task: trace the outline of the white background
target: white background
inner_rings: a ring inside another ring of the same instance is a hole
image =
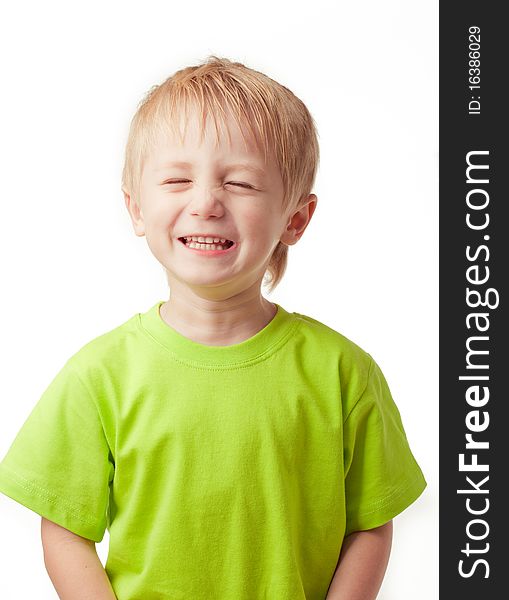
[[[58,2],[50,0],[3,4],[0,14],[0,52],[2,57],[1,130],[1,258],[2,292],[0,296],[2,392],[0,410],[0,458],[4,456],[31,409],[64,362],[86,342],[169,296],[164,273],[143,239],[133,233],[120,188],[123,152],[130,120],[145,91],[182,67],[200,63],[210,54],[224,56],[261,71],[288,87],[307,104],[317,123],[322,158],[315,188],[319,206],[302,240],[291,249],[286,276],[270,298],[289,310],[309,315],[338,330],[372,354],[384,372],[401,413],[411,448],[429,483],[422,496],[394,520],[393,552],[378,600],[430,600],[438,598],[438,159],[438,2],[385,0],[242,3],[224,0],[213,2]],[[39,516],[0,493],[0,595],[10,600],[58,598],[43,565]],[[108,542],[108,533],[97,549],[104,564]]]

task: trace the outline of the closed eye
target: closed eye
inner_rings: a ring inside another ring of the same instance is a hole
[[[248,189],[255,189],[249,184],[238,182],[229,182],[225,185],[233,185],[241,187]],[[188,180],[170,180],[172,181],[167,181],[163,184],[174,184],[187,183],[190,181]]]
[[[242,187],[249,189],[254,189],[251,185],[243,183],[237,182],[228,182],[228,184],[234,185]]]

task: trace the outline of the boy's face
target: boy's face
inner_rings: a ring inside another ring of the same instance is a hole
[[[279,170],[271,156],[265,165],[263,154],[246,131],[247,147],[235,121],[230,114],[227,124],[231,139],[220,127],[218,147],[213,122],[208,117],[203,141],[200,140],[200,124],[196,113],[191,114],[183,144],[170,132],[157,145],[146,159],[141,179],[139,209],[126,193],[125,198],[137,236],[145,235],[151,251],[167,271],[170,288],[182,289],[179,284],[192,289],[201,296],[213,299],[224,299],[261,284],[271,254],[279,240],[291,246],[301,237],[314,209],[314,202],[292,214],[282,212],[283,184]],[[192,247],[182,239],[191,236],[223,238],[235,242],[230,248],[220,242],[211,248],[202,246]]]

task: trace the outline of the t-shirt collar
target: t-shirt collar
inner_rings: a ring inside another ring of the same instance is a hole
[[[280,304],[274,303],[277,308],[276,314],[268,324],[254,335],[242,342],[226,346],[210,346],[193,341],[175,330],[164,321],[159,312],[161,306],[166,300],[160,300],[147,311],[138,314],[141,327],[171,354],[175,360],[198,366],[220,367],[227,368],[238,368],[266,358],[284,344],[291,335],[298,323],[297,314],[286,311]]]

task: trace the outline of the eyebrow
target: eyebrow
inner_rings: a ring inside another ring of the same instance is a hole
[[[265,175],[266,173],[264,169],[253,165],[248,163],[234,163],[236,164],[227,165],[226,168],[228,170],[239,169],[243,169],[258,175]],[[193,166],[192,163],[187,162],[183,161],[171,161],[161,165],[155,169],[156,172],[164,170],[168,168],[176,167],[177,168],[189,168]]]

